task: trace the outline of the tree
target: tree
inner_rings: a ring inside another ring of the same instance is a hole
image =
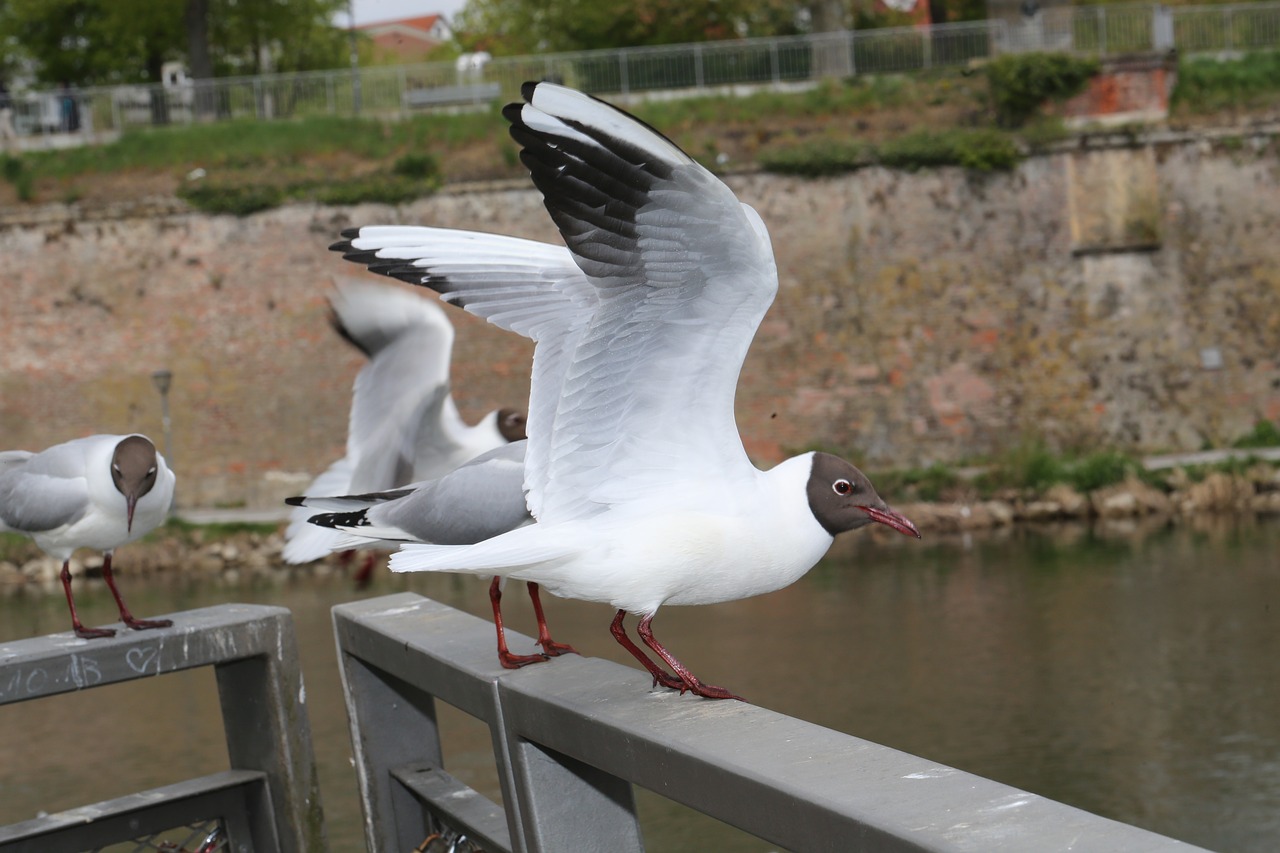
[[[214,67],[217,74],[257,74],[272,71],[292,71],[339,67],[345,63],[347,32],[332,25],[334,13],[346,8],[346,0],[208,0],[210,7],[210,37]]]
[[[162,63],[175,59],[186,62],[193,75],[258,73],[265,70],[302,70],[343,65],[345,32],[332,25],[333,14],[345,6],[347,0],[4,0],[0,5],[0,43],[18,48],[39,82],[50,84],[65,82],[78,86],[159,82]]]
[[[782,0],[604,0],[470,0],[455,22],[460,41],[469,49],[482,49],[505,55],[550,51],[554,52],[689,42],[794,33],[796,4]]]
[[[37,81],[50,84],[65,82],[75,85],[158,81],[163,62],[180,56],[182,0],[8,0],[0,9],[0,33],[31,60]]]

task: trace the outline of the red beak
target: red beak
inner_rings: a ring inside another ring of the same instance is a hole
[[[905,535],[912,536],[918,539],[922,537],[915,525],[904,516],[888,508],[880,509],[869,506],[859,506],[874,522],[884,524]]]
[[[137,499],[132,496],[126,496],[127,514],[127,531],[131,533],[132,520],[133,520]]]

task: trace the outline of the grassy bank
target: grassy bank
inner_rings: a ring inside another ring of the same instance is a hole
[[[238,122],[129,131],[115,144],[0,157],[0,205],[24,202],[107,202],[153,195],[182,195],[200,209],[241,214],[296,200],[342,203],[369,201],[399,202],[431,192],[443,183],[523,177],[515,149],[495,103],[481,113],[416,115],[399,121],[330,117],[271,122]],[[1000,59],[982,68],[853,78],[794,93],[764,91],[740,98],[705,97],[634,104],[629,108],[713,169],[759,165],[772,170],[807,175],[837,174],[875,162],[903,170],[955,164],[975,170],[1008,169],[1027,152],[1066,135],[1059,121],[1038,116],[1034,104],[1079,90],[1090,62],[1035,55]],[[1252,111],[1274,111],[1280,92],[1280,53],[1249,54],[1233,61],[1191,60],[1180,62],[1172,124],[1212,123]]]
[[[946,502],[996,499],[1014,494],[1032,498],[1062,484],[1084,495],[1134,478],[1168,495],[1189,483],[1200,483],[1212,474],[1241,475],[1258,465],[1280,467],[1249,455],[1248,450],[1280,447],[1280,428],[1266,420],[1258,422],[1252,431],[1236,440],[1229,449],[1243,451],[1233,458],[1214,463],[1184,465],[1152,470],[1145,466],[1141,457],[1109,449],[1084,453],[1056,453],[1039,440],[1027,440],[996,457],[961,461],[955,464],[936,464],[927,468],[868,471],[880,492],[900,501]],[[857,451],[830,449],[855,460]]]

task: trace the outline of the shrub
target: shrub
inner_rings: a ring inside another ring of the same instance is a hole
[[[0,175],[15,187],[19,201],[30,201],[34,196],[33,176],[21,157],[6,154],[0,157]]]
[[[320,181],[301,179],[274,184],[226,183],[205,183],[180,187],[177,193],[195,207],[203,212],[244,216],[295,201],[310,201],[330,205],[350,205],[368,202],[392,204],[401,204],[429,194],[438,188],[440,181],[437,176],[409,179],[387,172],[379,172],[340,180]]]
[[[210,213],[243,216],[281,205],[286,200],[284,192],[278,187],[260,184],[247,184],[225,185],[203,183],[183,186],[178,189],[178,195],[199,210]]]
[[[1089,79],[1099,72],[1099,63],[1094,59],[1077,57],[1062,53],[1031,53],[1004,54],[987,64],[986,71],[992,99],[999,124],[1006,127],[1019,127],[1032,117],[1047,100],[1063,101],[1083,91]]]
[[[417,178],[409,180],[389,174],[375,174],[316,186],[310,193],[298,193],[322,204],[335,205],[346,205],[370,202],[392,204],[404,203],[429,194],[438,188],[439,182],[437,178]]]
[[[429,154],[404,154],[396,160],[392,168],[392,173],[399,176],[415,179],[422,179],[433,178],[439,175],[439,167],[435,158]]]
[[[1066,481],[1078,491],[1085,493],[1123,481],[1130,470],[1134,470],[1138,467],[1134,461],[1123,454],[1113,451],[1102,451],[1084,457],[1069,464],[1066,470]]]
[[[859,141],[824,138],[807,141],[791,146],[763,151],[758,157],[761,167],[770,172],[816,177],[851,172],[870,163],[870,146]]]
[[[980,171],[1006,170],[1014,167],[1021,160],[1022,155],[1014,139],[1005,133],[991,129],[959,129],[947,131],[920,130],[881,145],[878,151],[878,161],[887,166],[912,170],[923,168],[953,165]]]
[[[1274,423],[1269,420],[1260,420],[1255,423],[1253,430],[1233,443],[1234,448],[1256,448],[1280,446],[1280,431]]]
[[[1198,58],[1180,61],[1175,88],[1170,103],[1195,112],[1273,102],[1280,89],[1280,51],[1261,51],[1248,53],[1235,59]]]

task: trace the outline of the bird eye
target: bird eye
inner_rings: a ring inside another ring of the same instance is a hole
[[[834,482],[832,487],[836,494],[844,496],[850,494],[853,490],[852,484],[847,479],[839,479]]]
[[[155,474],[157,470],[155,466],[153,466],[148,469],[147,475],[151,475]]]

